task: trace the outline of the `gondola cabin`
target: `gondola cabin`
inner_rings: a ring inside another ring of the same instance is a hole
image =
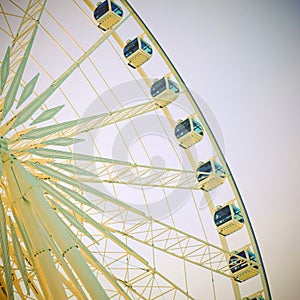
[[[242,228],[244,224],[244,219],[239,208],[232,204],[226,204],[228,205],[216,207],[218,208],[217,209],[214,214],[214,222],[216,226],[218,231],[221,235],[225,236],[229,235],[238,230]]]
[[[151,95],[155,100],[157,105],[162,108],[169,104],[176,99],[179,95],[179,88],[177,84],[173,81],[167,77],[163,77],[153,83],[150,90],[151,94]]]
[[[94,12],[94,17],[98,23],[98,27],[102,30],[105,31],[112,28],[112,27],[120,21],[123,15],[123,11],[121,7],[113,1],[107,0],[106,1],[98,3],[96,8]]]
[[[135,39],[127,41],[127,43],[123,50],[123,53],[128,62],[128,65],[132,67],[132,68],[136,68],[139,67],[150,59],[152,55],[153,51],[151,45],[141,38],[140,37],[136,37]]]
[[[202,125],[191,117],[188,118],[184,120],[179,120],[175,128],[175,135],[177,139],[179,142],[179,146],[180,146],[185,149],[186,149],[199,142],[203,139],[204,133]]]
[[[263,300],[265,299],[261,296],[253,296],[255,297],[251,296],[249,297],[245,297],[241,299],[244,300]]]
[[[248,250],[242,250],[240,251],[236,251],[229,259],[229,266],[230,270],[233,275],[235,280],[239,282],[242,282],[247,280],[255,276],[259,273],[258,267],[256,263],[256,259],[255,254]]]
[[[197,180],[202,190],[207,191],[207,192],[215,188],[224,183],[226,176],[225,172],[222,166],[213,160],[208,161],[200,164],[196,171],[197,171]]]

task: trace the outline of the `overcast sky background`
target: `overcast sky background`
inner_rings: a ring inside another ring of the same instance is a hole
[[[227,1],[189,0],[142,1],[132,0],[132,4],[158,40],[179,71],[187,85],[204,99],[213,111],[221,126],[226,144],[226,156],[246,205],[260,246],[267,271],[273,299],[296,299],[300,293],[299,279],[298,275],[300,267],[299,259],[300,247],[298,223],[299,217],[298,172],[300,165],[299,155],[300,145],[299,97],[300,93],[300,1],[273,0],[259,1],[231,0]]]

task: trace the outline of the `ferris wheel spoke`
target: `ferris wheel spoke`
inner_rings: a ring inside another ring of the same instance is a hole
[[[175,299],[175,295],[180,296],[181,295],[187,297],[187,299],[193,299],[192,295],[189,295],[170,280],[169,280],[155,268],[151,267],[149,263],[131,249],[126,248],[116,249],[115,241],[102,236],[100,236],[98,242],[102,246],[100,252],[96,245],[93,245],[88,248],[79,241],[78,239],[79,247],[90,263],[97,269],[109,274],[118,282],[122,284],[128,295],[135,295],[140,297],[140,299],[158,299],[166,294],[171,299]],[[91,253],[97,253],[97,257]],[[154,281],[157,283],[154,285]]]
[[[117,231],[122,235],[128,238],[154,248],[172,256],[193,264],[213,271],[225,276],[230,277],[227,257],[231,254],[225,251],[221,248],[181,231],[168,225],[155,220],[149,220],[145,219],[137,222],[130,228]]]
[[[1,259],[3,263],[5,280],[6,280],[6,284],[8,292],[8,295],[12,300],[13,296],[13,284],[11,274],[11,267],[9,249],[9,244],[7,234],[6,218],[3,203],[1,197],[0,198],[0,230],[1,232],[0,237],[1,255]]]
[[[60,136],[64,136],[67,138],[73,138],[79,135],[79,134],[88,132],[106,126],[110,125],[142,115],[158,109],[158,107],[154,101],[149,101],[144,103],[130,107],[125,108],[115,111],[94,116],[72,120],[56,124],[38,128],[34,128],[20,136],[16,139],[11,139],[11,143],[13,144],[19,141],[33,139],[35,143],[44,143],[46,144],[52,140]],[[44,111],[48,114],[43,117],[48,119],[50,113],[50,118],[54,116],[51,115],[52,111]],[[58,107],[52,112],[56,113],[59,108],[62,107]],[[35,121],[31,124],[34,124],[39,121]]]
[[[111,257],[116,255],[116,246],[120,247],[118,252],[123,252],[122,256],[134,257],[136,264],[140,263],[141,265],[140,269],[143,274],[146,268],[148,268],[148,264],[145,260],[126,245],[115,237],[107,230],[103,227],[97,222],[84,213],[76,207],[75,213],[78,217],[96,228],[101,234],[100,243],[104,239],[106,240],[105,244],[106,244],[102,254],[105,260],[106,256]],[[124,291],[119,285],[121,282],[127,290],[129,286],[128,283],[129,278],[126,274],[127,281],[123,278],[118,277],[112,271],[111,273],[107,271],[113,269],[111,266],[105,265],[104,266],[100,263],[101,259],[97,258],[93,255],[93,251],[87,248],[71,231],[74,239],[78,245],[84,257],[86,257],[89,263],[102,273],[114,286],[118,292],[126,298],[124,299],[130,299]],[[60,193],[53,193],[53,189],[51,193],[51,190],[49,187],[45,190],[50,193],[54,196],[61,199]],[[110,253],[108,249],[108,245],[109,241],[113,246],[114,250]],[[127,273],[132,268],[128,264],[126,267]],[[114,257],[115,262],[119,260],[119,258]],[[94,233],[95,238],[98,235]],[[63,212],[61,208],[59,212]],[[136,269],[135,265],[132,269]],[[46,183],[43,183],[44,188]]]
[[[74,276],[73,272],[68,265],[56,243],[50,238],[48,238],[48,244],[51,250],[58,265],[58,273],[64,285],[69,291],[74,293],[74,295],[77,295],[78,299],[82,299],[87,300],[87,298],[82,288],[78,282],[78,279]],[[28,281],[27,281],[30,285],[30,289],[35,295],[39,299],[44,299],[41,292],[39,291],[37,286],[35,285],[36,279],[31,276],[30,273],[35,271],[32,267],[33,259],[30,259],[30,268],[27,272]],[[24,256],[28,256],[26,249],[22,249]],[[21,280],[22,284],[26,284],[26,280]],[[15,279],[14,282],[15,284]]]
[[[18,4],[17,5],[14,1],[10,1],[16,6],[21,10],[22,10],[24,14],[21,20],[19,27],[16,32],[15,37],[12,43],[12,47],[17,51],[17,45],[23,49],[25,48],[24,45],[29,42],[28,41],[27,39],[32,30],[37,19],[40,19],[41,13],[43,11],[45,4],[46,1],[38,0],[32,0],[27,2],[29,3],[24,11]]]
[[[28,278],[26,270],[25,257],[24,257],[22,252],[22,248],[19,241],[17,236],[16,231],[13,224],[11,220],[10,221],[10,229],[12,242],[13,246],[13,250],[16,258],[16,263],[21,274],[27,293],[29,293],[29,291]]]
[[[119,231],[121,235],[125,236],[127,238],[131,238],[144,244],[162,251],[171,255],[206,268],[212,269],[215,271],[224,275],[228,276],[228,268],[227,257],[230,253],[225,253],[220,249],[204,243],[201,241],[193,238],[187,234],[165,225],[163,223],[155,221],[144,216],[144,214],[140,214],[134,218],[142,218],[141,222],[137,225],[137,222],[131,229],[130,227]],[[47,166],[31,163],[30,164],[35,166],[38,170],[50,176],[54,179],[57,179],[73,186],[78,186],[89,193],[93,193],[99,196],[99,192],[85,184],[82,183]],[[106,225],[105,220],[104,223],[109,231],[114,232],[119,230],[109,226],[109,220]],[[111,201],[113,197],[102,196],[105,194],[101,194],[102,199]],[[114,198],[113,204],[119,205],[122,203],[115,199]],[[122,220],[122,225],[129,223],[130,220]],[[153,226],[153,222],[158,225],[157,229]],[[115,218],[112,218],[113,222],[116,226]],[[122,162],[127,165],[128,165],[128,162]],[[41,184],[45,186],[46,182]],[[124,209],[124,205],[122,205],[122,209]],[[82,214],[79,209],[79,214]]]
[[[11,26],[8,20],[10,13],[6,12],[4,9],[2,4],[0,2],[0,15],[4,15],[3,16],[5,22],[5,26],[3,22],[0,28],[4,33],[12,39],[14,38],[14,34]]]
[[[104,204],[100,202],[100,209],[102,216],[104,227],[111,232],[116,232],[125,237],[130,238],[143,244],[157,249],[171,255],[196,265],[209,269],[226,276],[232,276],[229,274],[228,259],[230,253],[217,246],[213,245],[161,222],[153,219],[141,212],[132,217],[132,209],[126,211],[123,207],[118,206],[115,210],[116,215],[107,219],[105,210],[101,208]],[[89,218],[79,210],[69,205],[82,220],[89,220],[98,230],[101,226],[96,224]],[[133,219],[135,224],[124,228],[124,224],[131,224]],[[56,197],[61,200],[62,196],[58,192]],[[120,215],[124,216],[119,223],[115,219],[120,219]],[[48,183],[42,182],[42,186],[46,187]],[[112,214],[114,210],[110,209],[109,213]],[[51,193],[48,186],[46,191]],[[113,205],[119,201],[115,199]],[[97,215],[99,216],[99,206]]]
[[[41,285],[37,277],[37,275],[35,271],[37,267],[35,263],[34,258],[31,252],[26,249],[31,249],[29,238],[25,229],[23,225],[18,218],[15,218],[15,226],[21,234],[21,238],[19,235],[20,242],[23,241],[24,245],[25,246],[21,246],[24,259],[26,266],[26,272],[28,279],[27,283],[28,283],[30,291],[34,294],[37,299],[43,299],[43,294],[41,289]],[[25,280],[23,278],[23,284],[27,285],[26,284]],[[16,215],[16,213],[13,214]]]
[[[14,116],[13,122],[7,121],[11,123],[9,127],[4,125],[5,126],[1,126],[6,129],[0,134],[4,134],[12,129],[26,122],[46,101],[61,85],[73,72],[76,69],[97,49],[98,49],[101,44],[120,26],[128,19],[130,15],[129,15],[112,29],[103,35],[79,58],[60,76],[55,80],[52,83],[48,88],[34,99],[25,107]],[[12,90],[16,92],[17,88]],[[11,101],[8,103],[11,104]]]
[[[61,270],[59,274],[62,280],[64,285],[71,291],[75,292],[74,294],[81,299],[88,300],[82,288],[78,282],[78,279],[74,275],[72,271],[62,255],[61,251],[58,247],[56,243],[49,237],[47,241],[54,255],[59,266],[58,268],[63,269],[63,275]],[[31,248],[24,238],[24,231],[22,234],[26,248],[22,247],[22,254],[25,261],[27,265],[25,272],[25,278],[29,278],[25,280],[22,274],[22,280],[23,278],[22,284],[29,285],[30,292],[33,292],[37,299],[44,299],[42,293],[36,284],[38,279],[36,278],[35,269],[36,267],[34,262],[34,258],[31,253],[26,250]],[[17,226],[21,231],[20,222]],[[65,278],[67,275],[68,279]],[[26,293],[29,295],[29,292]]]
[[[155,167],[130,163],[125,161],[115,160],[99,157],[69,152],[50,149],[37,148],[35,149],[23,150],[26,152],[43,157],[59,159],[78,160],[85,160],[100,164],[93,172],[96,176],[88,177],[82,177],[80,173],[83,173],[84,171],[75,167],[67,167],[63,165],[56,164],[56,166],[65,171],[71,172],[74,178],[81,182],[94,183],[100,183],[105,182],[109,183],[128,184],[142,186],[148,186],[170,188],[193,189],[200,189],[201,187],[197,182],[196,177],[197,173],[193,171],[176,169]],[[33,166],[49,175],[51,168],[42,165],[34,164]]]
[[[207,269],[209,269],[222,275],[229,277],[231,276],[228,265],[228,259],[230,252],[225,251],[219,247],[208,243],[163,223],[152,219],[140,213],[138,216],[130,217],[135,220],[135,224],[130,227],[120,230],[118,228],[115,216],[105,221],[105,217],[102,218],[105,230],[107,232],[117,233],[126,238],[132,239],[150,247],[157,249],[180,259]],[[83,222],[88,222],[97,229],[101,228],[102,233],[104,229],[98,222],[95,222],[89,218],[83,216],[79,210],[79,213],[75,211]],[[131,222],[125,218],[118,225],[130,224]],[[125,245],[126,252],[133,253]],[[245,262],[249,263],[249,261],[245,259],[241,259],[241,263]],[[116,242],[115,238],[110,238],[111,241]],[[120,218],[120,207],[117,213]],[[259,265],[252,262],[253,265]],[[109,213],[113,213],[111,209]],[[97,213],[98,217],[99,219],[99,213]]]
[[[74,272],[70,267],[64,257],[59,248],[53,239],[49,238],[48,237],[48,242],[55,257],[56,257],[57,263],[59,265],[58,268],[60,268],[60,275],[63,280],[63,282],[78,298],[86,300],[88,299],[80,284],[78,280],[74,274]]]
[[[211,249],[210,246],[198,240],[194,240],[188,235],[183,235],[170,227],[164,226],[156,230],[153,239],[149,240],[150,233],[152,228],[149,222],[148,228],[144,229],[144,232],[139,232],[136,226],[125,231],[121,231],[123,235],[131,237],[147,245],[152,245],[155,239],[155,246],[158,249],[166,252],[190,262],[209,268],[213,267],[214,270],[223,274],[228,273],[228,267],[226,258],[226,254],[218,249]],[[87,190],[87,186],[82,183],[82,179],[78,182],[78,178],[75,180],[68,176],[64,175],[60,172],[55,171],[48,167],[37,165],[37,169],[44,172],[49,175],[52,176],[53,180],[58,179],[74,186],[79,186],[88,191],[94,194],[100,193],[91,187]],[[113,220],[117,219],[120,215],[120,207],[117,211],[117,216],[114,216]],[[140,222],[141,226],[146,226],[144,216]],[[64,204],[69,206],[67,199],[64,199]],[[163,248],[163,243],[168,237],[168,244],[167,242]],[[101,194],[102,198],[107,199],[107,195]],[[119,204],[122,203],[115,199],[112,201]],[[58,199],[62,199],[62,196],[58,193]],[[140,238],[140,234],[145,234],[144,238]],[[112,198],[109,197],[108,199],[111,205]],[[126,223],[128,219],[122,219],[122,221]],[[42,185],[46,185],[46,183],[42,183]],[[61,189],[67,189],[62,187],[61,187]]]
[[[82,254],[86,259],[89,264],[96,270],[100,271],[109,282],[113,285],[115,289],[118,294],[123,296],[126,299],[130,299],[128,296],[119,284],[117,279],[101,264],[99,259],[95,257],[95,256],[85,245],[73,232],[74,231],[70,231],[70,234],[73,235],[73,239],[76,240],[77,243]]]
[[[34,0],[28,2],[27,8],[23,12],[23,16],[21,16],[21,22],[18,29],[12,42],[10,54],[10,67],[12,70],[16,69],[20,62],[24,54],[23,52],[27,47],[31,40],[28,38],[34,29],[36,25],[36,20],[40,19],[46,1]],[[9,85],[13,79],[13,71],[8,75],[7,85]],[[19,7],[16,3],[15,6]],[[8,28],[10,26],[8,22]]]
[[[28,163],[35,166],[35,168],[39,170],[45,174],[49,176],[49,180],[54,182],[55,183],[58,181],[65,183],[69,185],[78,189],[81,189],[86,192],[94,195],[101,198],[101,199],[105,199],[110,202],[122,207],[129,209],[131,211],[135,212],[139,212],[139,210],[135,209],[136,208],[130,206],[125,203],[110,196],[104,193],[93,187],[83,183],[71,177],[51,168],[47,166],[40,165],[33,163]]]
[[[110,219],[105,223],[108,229],[113,232],[117,231],[122,235],[133,239],[149,246],[153,246],[157,249],[197,265],[207,268],[226,276],[229,276],[229,272],[227,257],[231,254],[222,249],[213,245],[191,236],[174,228],[160,222],[148,219],[143,213],[135,217],[135,224],[132,228],[128,228],[120,230],[113,226],[109,227]],[[65,175],[46,166],[37,165],[36,168],[50,176],[52,176],[53,180],[57,179],[73,186],[77,186],[82,188],[88,192],[99,196],[99,191],[81,182],[70,178],[70,176]],[[82,220],[87,220],[95,225],[90,218],[70,202],[51,186],[45,182],[41,181],[41,184],[45,189],[50,194],[73,210]],[[101,192],[101,198],[119,205],[124,209],[125,204]],[[130,220],[123,219],[122,222],[131,224]],[[112,225],[116,225],[115,216],[112,220]],[[140,218],[139,224],[136,220]],[[117,213],[120,214],[119,207]],[[99,207],[97,207],[98,211],[99,214]],[[132,207],[130,211],[132,214]]]
[[[12,107],[15,100],[16,95],[21,82],[21,81],[27,61],[37,32],[39,20],[41,16],[43,10],[42,8],[39,14],[38,20],[36,20],[33,28],[31,36],[28,43],[25,51],[19,64],[16,72],[8,89],[7,95],[5,96],[1,120],[3,120],[6,116]]]
[[[9,74],[9,67],[10,63],[9,59],[10,53],[10,48],[8,47],[3,60],[2,62],[1,69],[1,78],[0,95],[1,95],[3,91],[5,85]],[[1,112],[3,109],[4,103],[5,102],[1,101]]]
[[[101,176],[101,178],[96,178],[92,177],[88,178],[79,176],[77,179],[83,182],[92,183],[111,183],[116,184],[131,185],[149,187],[172,188],[184,189],[188,189],[192,190],[201,189],[196,180],[196,173],[192,171],[178,170],[171,169],[165,168],[164,169],[147,166],[132,165],[129,167],[118,168],[118,172],[115,172],[115,168],[119,166],[116,164],[112,166],[112,172],[107,176]],[[104,170],[107,171],[107,166]],[[139,175],[142,174],[142,177]]]
[[[97,253],[99,251],[93,251],[93,246],[89,249],[85,247],[79,239],[74,234],[73,238],[79,246],[84,256],[89,258],[89,262],[96,268],[102,272],[108,279],[117,278],[115,285],[118,281],[123,284],[125,288],[140,296],[145,295],[144,292],[139,294],[138,289],[141,289],[143,283],[143,289],[150,289],[151,285],[147,286],[145,281],[151,282],[154,277],[159,277],[161,280],[166,281],[164,277],[148,265],[148,262],[132,249],[115,236],[112,232],[89,216],[77,208],[73,211],[81,220],[97,229],[100,234],[98,243],[106,245],[101,251],[103,258],[98,257],[97,259],[94,257],[93,252]],[[127,262],[124,268],[124,278],[117,277],[113,271],[116,267],[115,271],[120,272],[120,258],[127,258],[124,262],[128,260],[134,260],[134,265],[132,266]],[[185,293],[168,280],[168,284],[164,283],[163,293]],[[45,183],[41,184],[50,195],[61,200],[62,196],[59,192],[53,192],[55,190]],[[102,266],[99,261],[110,261]],[[133,278],[130,278],[129,273],[134,273]],[[91,239],[97,238],[97,234],[94,233],[94,237]],[[105,270],[108,270],[113,273],[111,275]],[[59,213],[62,213],[63,209],[59,209]],[[116,257],[116,253],[122,257]],[[117,246],[119,250],[115,250]],[[163,294],[159,294],[156,296],[160,296]],[[111,245],[112,250],[110,250],[110,245]],[[139,263],[141,266],[137,267]]]
[[[103,225],[109,231],[118,233],[126,238],[132,239],[145,245],[152,247],[170,255],[193,264],[213,271],[227,277],[233,277],[229,270],[228,262],[228,258],[231,254],[230,252],[199,238],[150,217],[141,212],[137,214],[127,210],[122,207],[117,207],[113,208],[112,203],[106,204],[107,201],[99,198],[98,205],[102,211],[102,218],[97,214],[97,218],[101,219]],[[249,260],[241,258],[241,262],[245,262],[250,263]],[[260,265],[256,262],[250,262],[257,267]]]
[[[182,169],[164,168],[130,163],[126,162],[112,160],[110,163],[105,161],[96,168],[95,173],[99,176],[95,178],[78,177],[82,182],[99,183],[103,182],[110,183],[141,186],[145,186],[169,188],[194,189],[200,189],[196,180],[196,172]]]

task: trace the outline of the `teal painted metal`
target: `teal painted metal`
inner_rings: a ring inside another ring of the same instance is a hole
[[[127,245],[117,238],[107,229],[98,222],[96,221],[81,210],[77,208],[76,210],[79,215],[85,219],[85,221],[101,232],[103,234],[111,240],[113,241],[128,253],[132,254],[140,261],[144,264],[148,265],[149,263],[132,249]],[[59,200],[60,200],[64,197],[62,195],[49,185],[46,188],[47,192]],[[47,185],[43,184],[43,188]]]
[[[52,82],[52,84],[43,92],[32,101],[22,110],[18,113],[16,118],[12,126],[12,129],[22,124],[28,120],[46,101],[61,85],[73,72],[73,71],[79,67],[81,63],[85,61],[105,40],[127,20],[130,15],[129,15],[111,30],[102,36],[77,60],[58,78]]]
[[[19,108],[32,94],[36,84],[39,77],[39,73],[33,77],[25,86],[23,89],[22,93],[18,102],[16,108]]]
[[[44,166],[38,164],[30,163],[33,166],[38,170],[49,176],[75,187],[82,189],[89,193],[106,200],[119,206],[140,214],[144,215],[144,213],[137,209],[129,205],[128,205],[124,202],[116,199],[104,193],[93,187],[83,183],[77,180],[75,180],[66,175],[62,174],[62,173],[52,169],[50,167]]]
[[[1,95],[3,91],[9,74],[10,60],[10,47],[8,47],[3,60],[1,67],[1,74],[0,72],[1,77],[0,90],[0,95]]]
[[[84,119],[79,119],[77,120],[69,121],[61,123],[33,129],[30,131],[21,136],[20,139],[24,140],[29,139],[38,139],[44,137],[46,137],[52,134],[57,134],[58,132],[63,133],[61,132],[67,129],[74,128],[79,125],[84,123],[88,120]],[[88,118],[86,118],[92,120],[92,117]]]
[[[44,181],[40,180],[40,183],[43,189],[57,200],[63,204],[65,206],[76,213],[77,214],[87,219],[88,219],[88,217],[78,206],[74,204],[58,190],[56,189],[52,186]],[[83,204],[90,206],[92,206],[84,202]],[[96,209],[99,211],[99,208]]]
[[[83,154],[75,153],[64,151],[52,149],[42,148],[39,148],[35,149],[28,149],[23,151],[42,157],[48,158],[63,159],[73,160],[92,161],[97,161],[97,157],[92,156]]]
[[[19,65],[15,75],[7,93],[6,97],[5,97],[1,120],[4,120],[6,116],[12,107],[15,100],[16,95],[21,82],[25,67],[27,63],[32,46],[38,29],[38,24],[44,8],[44,5],[35,23],[35,27],[34,28],[29,42],[27,46],[21,62]]]
[[[26,270],[25,262],[24,257],[20,243],[18,238],[13,224],[10,218],[10,226],[12,242],[13,243],[14,255],[15,255],[17,264],[23,280],[23,282],[25,285],[27,293],[28,295],[30,292],[30,291],[28,283],[29,282]]]
[[[59,168],[72,174],[76,176],[77,175],[79,175],[93,177],[97,178],[98,176],[94,173],[88,171],[77,166],[73,164],[54,163],[49,163],[52,165],[57,168]]]
[[[54,186],[61,190],[70,197],[74,199],[76,201],[80,203],[91,207],[99,211],[100,210],[101,212],[101,209],[97,206],[91,202],[86,198],[78,192],[75,191],[69,188],[64,186],[57,183],[54,183]]]
[[[37,117],[30,125],[36,125],[36,124],[44,122],[49,120],[55,116],[65,105],[62,105],[49,109],[46,110]]]
[[[158,109],[154,101],[152,101],[129,107],[109,113],[106,113],[88,117],[84,118],[67,121],[61,123],[33,129],[20,137],[22,139],[37,139],[49,136],[50,135],[59,133],[70,137],[70,135],[78,135],[81,133],[88,132],[94,129],[101,128],[105,126],[119,122],[151,111]],[[70,133],[69,129],[71,129],[75,130]]]
[[[90,232],[84,228],[80,222],[78,222],[76,218],[72,215],[65,209],[63,208],[54,201],[48,197],[46,197],[48,200],[55,208],[57,210],[65,217],[68,222],[87,237],[94,242],[96,242],[96,241]]]
[[[0,176],[4,175],[3,174],[3,163],[1,158],[0,160]],[[1,157],[3,149],[3,146],[1,142],[0,144],[0,157]]]
[[[72,144],[78,143],[84,141],[84,139],[74,138],[62,137],[64,138],[56,138],[51,140],[47,140],[41,143],[42,144],[48,145],[65,146],[74,145]]]
[[[1,197],[0,198],[0,237],[1,255],[2,263],[3,261],[4,274],[6,282],[8,295],[9,299],[14,299],[13,290],[13,285],[12,280],[13,282],[12,274],[10,258],[10,254],[8,240],[7,236],[8,236],[7,230],[6,219],[6,215],[4,209],[3,203]]]
[[[38,149],[26,149],[22,151],[29,153],[34,154],[41,157],[61,159],[78,160],[95,162],[99,162],[117,164],[129,166],[136,166],[136,165],[129,162],[98,157],[90,155],[83,154],[64,151],[52,149],[40,148],[36,148]]]

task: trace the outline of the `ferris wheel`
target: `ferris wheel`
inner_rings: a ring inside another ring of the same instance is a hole
[[[203,100],[188,88],[162,48],[127,0],[97,2],[68,0],[57,3],[38,0],[20,1],[5,1],[0,4],[1,36],[1,72],[0,91],[1,131],[0,274],[0,299],[246,299],[272,299],[258,245],[244,204],[223,153],[219,127]]]

